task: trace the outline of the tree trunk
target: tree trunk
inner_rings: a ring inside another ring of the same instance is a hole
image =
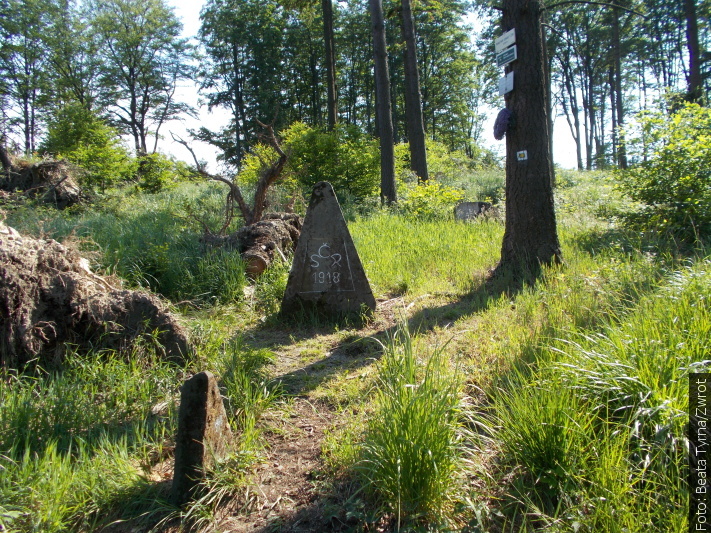
[[[375,71],[377,120],[380,140],[381,162],[381,201],[389,205],[397,201],[394,170],[394,153],[389,71],[387,54],[384,19],[381,0],[369,0],[373,40]]]
[[[546,112],[548,128],[548,143],[550,170],[551,187],[555,187],[555,170],[553,152],[553,132],[554,124],[553,120],[552,87],[551,79],[552,61],[549,55],[545,26],[541,25],[541,30],[542,46],[544,65],[544,85],[546,96]]]
[[[402,32],[405,43],[404,59],[406,118],[407,132],[410,154],[410,167],[416,174],[420,183],[427,182],[428,176],[425,136],[422,112],[422,107],[417,59],[415,29],[410,0],[402,0]]]
[[[322,0],[322,7],[324,26],[324,35],[326,62],[327,92],[327,114],[328,126],[329,132],[333,130],[337,122],[337,101],[335,65],[334,39],[333,16],[333,9],[331,0]]]
[[[620,11],[616,6],[613,10],[613,43],[614,65],[614,79],[615,109],[617,116],[617,133],[616,137],[618,141],[617,150],[617,164],[622,169],[627,169],[628,165],[623,132],[624,124],[624,112],[623,103],[621,66],[622,62],[622,51],[620,33],[620,21],[619,23]]]
[[[539,0],[503,0],[503,31],[515,28],[519,58],[506,69],[515,71],[515,89],[507,96],[507,105],[515,120],[515,125],[506,135],[506,221],[499,268],[503,266],[535,268],[542,264],[561,261],[562,257],[557,232],[552,188],[551,165],[549,158],[548,123],[546,112],[546,94],[542,32],[540,20],[541,6]]]
[[[686,21],[686,32],[689,61],[688,90],[687,99],[692,102],[700,101],[702,94],[701,54],[699,41],[697,15],[696,11],[695,0],[684,0],[685,15]]]

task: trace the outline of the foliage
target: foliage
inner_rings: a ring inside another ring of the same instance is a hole
[[[696,104],[687,104],[669,117],[664,113],[645,114],[640,117],[641,137],[631,142],[630,151],[643,159],[627,171],[620,171],[621,186],[635,200],[647,206],[644,216],[650,225],[665,230],[670,230],[691,239],[711,235],[711,189],[708,184],[711,179],[711,109],[701,107]]]
[[[319,181],[329,181],[340,196],[347,195],[352,196],[354,202],[369,197],[376,193],[379,182],[379,159],[377,142],[361,132],[353,126],[339,125],[334,132],[325,132],[297,121],[282,133],[284,148],[290,155],[283,174],[286,187],[300,186],[305,194],[309,195],[312,187]],[[245,158],[243,169],[239,178],[244,183],[256,183],[263,161],[276,158],[275,150],[259,144],[252,154]]]
[[[355,468],[363,479],[367,491],[384,507],[384,511],[395,513],[398,532],[402,526],[420,523],[438,523],[444,520],[451,509],[448,501],[457,482],[460,454],[457,430],[459,423],[459,378],[448,367],[442,349],[436,349],[421,360],[406,326],[401,325],[384,347],[384,354],[379,366],[378,384],[375,397],[376,412],[369,422],[362,448],[362,458]]]
[[[179,166],[171,159],[160,153],[154,153],[142,155],[137,158],[138,162],[138,168],[137,172],[139,179],[138,187],[142,190],[151,193],[156,193],[175,184],[180,179]]]
[[[101,44],[98,52],[101,58],[101,68],[99,73],[100,101],[111,113],[116,127],[132,138],[137,155],[149,153],[147,139],[150,134],[154,134],[157,140],[158,132],[165,121],[191,113],[190,107],[175,100],[174,95],[178,83],[192,77],[189,62],[193,48],[186,39],[180,37],[181,25],[171,8],[162,0],[97,0],[91,3],[90,18],[93,31]]]
[[[81,181],[83,186],[105,188],[132,177],[136,170],[135,162],[130,156],[115,130],[107,125],[95,113],[78,103],[69,103],[56,112],[49,122],[47,136],[40,147],[41,151],[54,154],[58,157],[62,157],[75,164],[85,171],[82,175]]]
[[[440,218],[451,218],[456,204],[462,201],[464,197],[463,191],[443,185],[431,178],[427,183],[412,185],[401,190],[401,199],[399,203],[399,208],[406,216],[428,220]]]
[[[341,191],[349,193],[357,199],[363,199],[376,193],[379,182],[379,159],[377,142],[359,131],[355,126],[339,125],[333,133],[323,132],[300,123],[295,123],[284,134],[285,143],[290,152],[289,170],[305,188],[309,189],[318,181],[329,181],[337,192]]]

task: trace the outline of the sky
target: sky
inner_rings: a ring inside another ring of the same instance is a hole
[[[563,168],[575,168],[576,162],[575,145],[564,117],[554,117],[553,143],[554,147],[554,162]],[[227,114],[218,110],[208,113],[206,106],[199,109],[198,119],[188,119],[183,122],[173,121],[165,126],[165,130],[180,135],[183,139],[188,139],[187,129],[196,128],[204,125],[213,130],[227,123]],[[167,0],[168,5],[173,7],[176,15],[183,23],[183,37],[196,37],[200,26],[199,16],[204,0]],[[489,148],[502,157],[506,150],[504,141],[496,141],[493,136],[493,125],[499,108],[487,109],[487,115],[480,143],[483,147]],[[221,171],[216,161],[217,151],[208,144],[194,141],[192,147],[198,157],[207,162],[209,171],[214,172]],[[172,140],[170,134],[166,133],[159,145],[161,149],[180,159],[192,162],[192,158],[185,148]],[[177,95],[179,99],[198,108],[199,100],[196,87],[187,81]],[[504,105],[502,96],[500,104]]]

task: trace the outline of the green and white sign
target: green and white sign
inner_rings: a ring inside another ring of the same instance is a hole
[[[517,59],[517,48],[515,45],[506,49],[497,55],[496,59],[498,67],[504,66],[509,64]]]

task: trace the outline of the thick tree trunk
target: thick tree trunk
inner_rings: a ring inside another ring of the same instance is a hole
[[[417,59],[415,29],[410,0],[402,0],[402,31],[405,44],[404,60],[405,70],[405,95],[407,132],[410,154],[410,160],[411,169],[417,174],[419,182],[424,182],[428,180],[428,175],[425,136],[422,112],[422,107]]]
[[[329,132],[333,130],[337,122],[337,101],[335,65],[334,39],[333,16],[333,8],[331,0],[322,0],[322,7],[324,26],[324,35],[326,62],[327,92],[327,104],[328,108],[327,113],[328,126]]]
[[[555,170],[553,152],[553,130],[554,126],[553,117],[553,111],[551,83],[551,79],[552,61],[549,55],[545,26],[541,25],[542,46],[544,65],[544,85],[546,96],[546,112],[548,127],[548,142],[550,171],[551,187],[555,187]]]
[[[695,0],[684,0],[686,27],[687,44],[689,59],[688,90],[687,100],[695,102],[701,99],[702,95],[701,53],[698,32],[698,25]]]
[[[541,264],[561,261],[562,257],[557,234],[553,197],[546,110],[546,95],[542,31],[540,21],[542,4],[537,0],[505,0],[503,4],[503,31],[515,28],[516,34],[518,57],[507,69],[515,71],[515,89],[507,96],[507,106],[513,115],[516,124],[506,135],[507,160],[506,165],[506,222],[499,267],[536,267]]]
[[[381,162],[381,201],[389,205],[397,201],[394,171],[394,154],[390,86],[384,20],[381,0],[369,0],[373,40],[373,47],[375,67],[377,122],[380,140]]]

